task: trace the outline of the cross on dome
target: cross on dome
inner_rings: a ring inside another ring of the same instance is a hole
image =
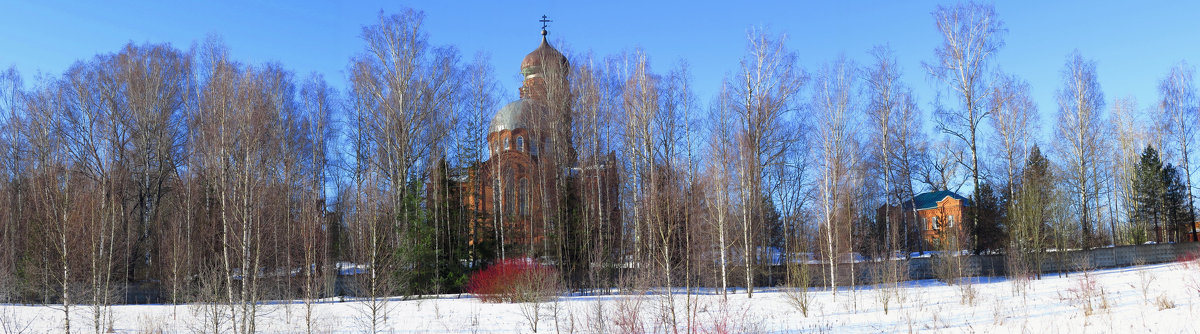
[[[548,23],[553,22],[553,21],[548,19],[547,15],[542,15],[540,20],[538,21],[542,23],[542,29],[541,33],[543,36],[547,35],[547,31],[546,28],[548,27]]]

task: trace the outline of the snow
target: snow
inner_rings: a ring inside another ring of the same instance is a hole
[[[757,290],[751,299],[742,291],[729,295],[727,302],[711,290],[692,299],[690,312],[685,312],[687,295],[678,290],[673,294],[679,325],[686,326],[687,314],[692,314],[699,332],[717,332],[721,327],[731,332],[822,332],[845,333],[909,332],[1010,332],[1065,333],[1198,332],[1197,324],[1192,321],[1200,310],[1200,268],[1176,263],[1071,273],[1067,278],[1054,274],[1030,282],[1025,293],[1016,292],[1017,282],[1002,278],[977,278],[972,283],[949,286],[934,280],[904,282],[896,292],[902,300],[892,300],[886,314],[878,297],[889,290],[866,286],[855,290],[842,289],[836,292],[814,289],[809,294],[812,301],[807,317],[789,303],[789,294],[777,289]],[[414,300],[389,299],[389,318],[383,328],[396,333],[524,333],[532,331],[527,316],[536,304],[485,304],[467,295],[446,295]],[[622,332],[622,328],[639,324],[646,332],[663,332],[667,298],[662,294],[634,294],[593,296],[575,295],[540,304],[539,333],[576,332]],[[115,331],[121,333],[160,330],[167,332],[192,332],[204,325],[204,305],[126,305],[113,307]],[[365,303],[332,299],[319,302],[314,308],[315,328],[320,332],[350,333],[364,331]],[[32,332],[61,331],[62,311],[59,306],[0,305],[0,332],[8,332],[16,326]],[[298,302],[279,302],[262,305],[257,327],[264,332],[303,332],[304,306]],[[90,333],[89,308],[85,305],[72,307],[72,329]],[[1093,311],[1087,315],[1079,287],[1091,282]],[[1155,300],[1164,295],[1175,307],[1160,310]],[[965,286],[974,289],[974,302],[962,303]]]

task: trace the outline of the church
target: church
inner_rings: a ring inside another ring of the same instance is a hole
[[[544,24],[540,46],[523,58],[519,68],[524,81],[518,92],[519,99],[506,104],[496,112],[488,127],[487,140],[488,160],[471,170],[466,186],[477,191],[467,191],[467,203],[480,214],[474,221],[472,243],[477,244],[489,239],[499,247],[497,257],[537,257],[555,255],[553,249],[567,243],[577,232],[579,220],[604,221],[606,227],[600,232],[611,237],[620,236],[620,225],[617,177],[614,155],[610,153],[598,163],[580,166],[572,140],[571,93],[569,77],[571,68],[566,57],[548,43]]]

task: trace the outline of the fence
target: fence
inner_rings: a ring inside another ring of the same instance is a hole
[[[1122,246],[1081,250],[1074,250],[1046,253],[1042,269],[1042,273],[1053,273],[1079,270],[1082,264],[1095,269],[1131,266],[1137,264],[1151,264],[1175,261],[1186,254],[1200,252],[1200,243],[1194,242]],[[868,261],[855,263],[853,273],[849,263],[838,263],[836,276],[839,284],[849,284],[852,278],[858,284],[872,284],[881,280],[876,274],[882,272],[882,267],[888,265],[898,266],[909,280],[936,279],[935,265],[942,259],[935,257],[923,257],[904,260],[878,261]],[[964,274],[968,276],[1006,276],[1008,267],[1006,255],[971,255],[964,259]],[[809,271],[810,283],[814,286],[829,286],[829,264],[810,264]],[[786,268],[781,265],[767,270],[770,274],[764,276],[765,282],[785,282]]]

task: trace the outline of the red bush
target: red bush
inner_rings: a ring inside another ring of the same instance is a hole
[[[1176,261],[1182,263],[1186,268],[1190,265],[1200,264],[1200,261],[1196,261],[1200,258],[1200,251],[1195,251],[1183,254],[1177,257]]]
[[[539,264],[529,259],[509,259],[502,261],[472,275],[467,286],[467,291],[473,294],[483,302],[529,302],[542,300],[552,297],[557,291],[558,287],[557,270],[550,266]]]

